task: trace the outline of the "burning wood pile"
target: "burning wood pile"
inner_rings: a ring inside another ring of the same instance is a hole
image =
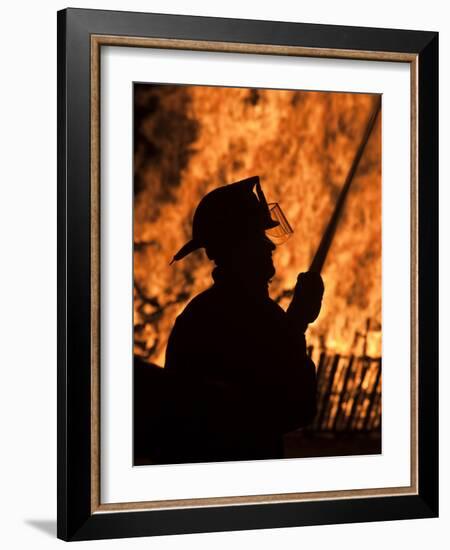
[[[318,412],[314,422],[308,429],[317,432],[377,431],[381,429],[381,358],[374,359],[366,356],[354,356],[328,355],[323,351],[316,360],[318,367]]]

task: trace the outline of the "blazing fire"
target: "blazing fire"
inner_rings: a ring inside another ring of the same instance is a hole
[[[167,339],[175,319],[190,299],[210,285],[212,265],[202,252],[192,254],[182,261],[169,266],[172,256],[191,236],[191,223],[194,210],[203,195],[215,187],[254,175],[259,175],[267,200],[279,202],[294,230],[294,235],[275,252],[274,260],[277,271],[270,288],[271,296],[286,308],[287,299],[280,299],[284,291],[292,289],[299,272],[307,270],[329,219],[356,152],[374,104],[374,97],[367,94],[266,90],[196,86],[155,86],[135,85],[135,128],[134,299],[135,353],[155,364],[163,366]],[[344,355],[361,355],[378,358],[381,354],[381,128],[379,116],[359,165],[322,273],[326,289],[322,312],[318,320],[308,329],[307,340],[317,350],[325,349]]]

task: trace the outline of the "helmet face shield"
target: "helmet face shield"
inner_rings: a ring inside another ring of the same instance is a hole
[[[288,240],[291,236],[293,234],[293,230],[279,204],[275,202],[273,203],[268,203],[268,207],[271,219],[276,222],[278,222],[277,226],[266,230],[266,234],[270,239],[273,243],[277,245],[282,244]]]

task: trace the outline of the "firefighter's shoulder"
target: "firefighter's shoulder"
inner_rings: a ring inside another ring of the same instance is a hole
[[[211,287],[192,298],[187,304],[182,312],[177,319],[186,320],[194,316],[196,317],[209,314],[214,311],[218,304],[218,300],[217,295]]]

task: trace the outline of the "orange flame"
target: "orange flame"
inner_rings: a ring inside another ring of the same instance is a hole
[[[353,159],[373,104],[373,96],[365,94],[187,86],[135,85],[135,162],[134,267],[135,287],[134,302],[135,352],[153,363],[163,365],[167,339],[175,319],[192,297],[211,285],[212,265],[202,252],[192,254],[182,261],[169,266],[171,256],[190,238],[192,216],[196,206],[203,195],[214,188],[253,175],[259,174],[267,200],[279,202],[294,230],[294,235],[275,252],[274,260],[277,271],[269,290],[273,299],[294,286],[298,272],[307,270]],[[376,358],[381,352],[381,127],[380,116],[362,158],[323,272],[326,290],[321,316],[308,330],[308,344],[342,353],[364,353]]]

